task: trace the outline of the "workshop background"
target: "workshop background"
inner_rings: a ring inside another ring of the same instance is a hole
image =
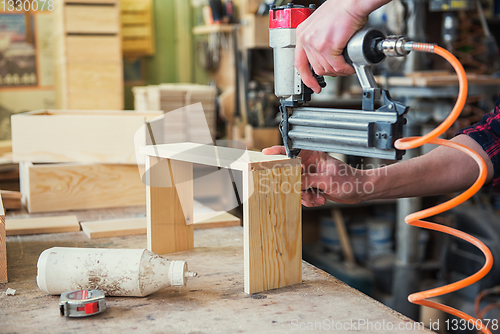
[[[29,120],[36,115],[66,115],[55,110],[81,110],[80,116],[91,110],[81,124],[92,124],[99,116],[98,110],[124,110],[151,111],[150,118],[201,101],[212,140],[233,140],[243,142],[248,150],[258,150],[282,143],[279,131],[279,101],[274,94],[273,52],[269,46],[268,15],[270,4],[283,5],[288,1],[236,0],[61,0],[51,2],[52,9],[38,10],[43,1],[32,1],[30,10],[12,10],[0,3],[0,189],[8,217],[34,217],[72,210],[88,210],[118,207],[145,216],[145,194],[135,168],[127,161],[69,170],[62,164],[49,164],[44,159],[16,164],[12,159],[11,116],[30,111],[39,111],[18,120],[18,126],[25,138],[20,147],[43,139],[36,135],[41,119]],[[356,205],[344,205],[330,202],[318,208],[303,208],[303,259],[414,320],[429,319],[428,311],[406,301],[408,293],[438,286],[469,276],[483,265],[483,256],[478,250],[461,241],[436,232],[405,227],[403,217],[416,210],[440,203],[454,194],[440,196],[368,202]],[[470,88],[466,106],[456,124],[445,135],[450,138],[460,129],[479,121],[484,114],[491,111],[500,91],[500,0],[395,0],[370,15],[368,24],[390,34],[406,35],[412,40],[439,44],[452,52],[462,63],[468,74]],[[436,56],[413,53],[407,57],[387,60],[373,69],[379,86],[389,89],[393,98],[410,106],[406,135],[426,134],[442,122],[454,105],[458,90],[456,75],[451,67]],[[500,284],[500,193],[488,185],[462,206],[434,217],[430,221],[455,227],[476,236],[489,246],[496,261],[490,275],[466,289],[441,297],[443,302],[475,316],[491,319],[500,317],[498,289],[490,290]],[[311,106],[353,109],[360,108],[362,91],[356,76],[325,78],[327,85],[321,94],[312,96]],[[195,186],[195,199],[215,210],[229,190],[213,180]],[[94,187],[88,194],[76,181],[78,173],[119,174],[119,180],[107,182],[104,191]],[[168,131],[171,141],[194,141],[197,123],[183,118]],[[355,167],[368,169],[393,163],[385,160],[334,155]],[[410,150],[405,158],[420,155],[432,149],[430,144],[420,150]],[[50,192],[57,187],[68,189],[63,199]],[[320,6],[322,1],[308,0],[293,3]],[[238,218],[242,217],[241,206],[229,211]],[[447,315],[434,311],[432,317],[445,319]],[[474,313],[489,306],[487,312]],[[474,332],[454,330],[458,333]]]

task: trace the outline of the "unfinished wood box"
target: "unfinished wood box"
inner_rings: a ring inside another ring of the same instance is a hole
[[[81,210],[142,205],[146,204],[145,185],[141,180],[137,165],[117,165],[84,163],[38,164],[33,164],[29,162],[20,162],[20,182],[23,202],[30,213],[56,211]]]
[[[193,163],[197,163],[226,168],[242,172],[243,184],[242,198],[243,206],[244,244],[244,288],[246,293],[255,293],[302,282],[301,197],[301,166],[300,159],[289,159],[285,156],[267,156],[261,153],[192,143],[145,146],[141,151],[146,155],[147,211],[148,224],[147,229],[148,249],[158,254],[163,254],[192,249],[194,245],[193,224]],[[153,186],[170,179],[170,186]]]
[[[13,155],[14,162],[30,162],[34,163],[51,162],[74,162],[120,164],[136,164],[136,154],[134,144],[134,137],[139,129],[144,130],[144,141],[146,137],[145,123],[164,114],[160,111],[104,111],[94,110],[90,111],[72,110],[40,110],[13,115],[11,118]]]
[[[120,11],[119,0],[73,0],[56,0],[54,6],[54,13],[56,25],[54,32],[55,42],[56,103],[58,108],[65,109],[103,109],[118,110],[123,109],[123,71],[121,47]]]
[[[154,55],[155,51],[154,28],[152,10],[153,5],[152,0],[120,0],[121,14],[122,42],[122,48],[124,56],[134,57]]]

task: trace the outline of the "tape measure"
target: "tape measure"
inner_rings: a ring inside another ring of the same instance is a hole
[[[88,290],[79,290],[61,293],[59,304],[61,316],[74,317],[84,317],[89,316],[103,312],[106,308],[105,299],[105,293],[101,290],[86,289]]]

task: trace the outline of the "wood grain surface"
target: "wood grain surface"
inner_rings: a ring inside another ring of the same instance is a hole
[[[50,164],[34,165],[30,163],[20,163],[20,172],[21,191],[29,212],[43,212],[118,207],[144,205],[146,200],[145,186],[142,182],[136,165],[83,164]]]
[[[146,190],[147,214],[148,224],[147,229],[148,249],[158,254],[165,254],[194,248],[193,231],[193,168],[191,163],[173,160],[154,158],[150,157],[146,166],[147,170],[148,185]],[[157,185],[157,181],[165,178],[170,186],[157,187],[149,185]]]
[[[68,216],[43,217],[31,218],[10,218],[6,219],[6,235],[12,235],[43,234],[48,233],[59,233],[79,231],[80,227],[76,216],[72,215]]]

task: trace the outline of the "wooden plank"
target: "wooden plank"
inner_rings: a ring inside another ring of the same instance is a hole
[[[70,35],[64,37],[66,48],[66,52],[64,60],[70,62],[82,62],[86,63],[93,62],[102,62],[100,63],[110,62],[114,63],[119,62],[122,56],[120,50],[120,38],[117,36],[106,36],[84,35]]]
[[[76,216],[72,215],[70,216],[44,217],[34,218],[24,218],[20,219],[10,218],[6,219],[6,235],[19,235],[36,234],[55,233],[74,232],[81,230]]]
[[[194,230],[201,229],[214,228],[234,226],[241,226],[241,220],[229,213],[224,211],[217,211],[213,212],[194,214]]]
[[[169,158],[181,161],[204,164],[208,165],[234,169],[243,171],[248,170],[259,170],[300,164],[300,159],[290,159],[285,156],[279,155],[265,155],[260,152],[251,151],[193,143],[178,143],[174,144],[169,144],[141,147],[140,152],[146,155],[155,156],[162,158]]]
[[[21,200],[22,196],[21,192],[4,190],[1,190],[0,193],[2,197],[4,208],[5,210],[14,209],[21,209],[22,205]]]
[[[73,33],[88,34],[97,33],[118,34],[120,31],[119,10],[116,5],[104,6],[99,6],[71,4],[71,5],[64,5],[65,27],[65,33]]]
[[[6,239],[6,235],[5,216],[5,212],[2,201],[2,197],[0,193],[0,283],[8,283],[7,266],[7,260]]]
[[[302,282],[301,192],[301,164],[295,166],[255,171],[247,171],[243,173],[243,186],[244,198],[248,200],[244,205],[243,217],[244,225],[244,265],[245,269],[244,288],[246,293],[255,293]]]
[[[147,197],[147,246],[150,251],[159,254],[164,254],[193,249],[194,245],[193,226],[193,168],[191,163],[173,160],[150,157],[146,161],[146,178],[148,186],[146,191]]]
[[[141,180],[137,165],[78,164],[65,164],[33,165],[29,163],[21,163],[21,192],[23,193],[25,205],[30,213],[41,212],[92,209],[114,207],[122,207],[138,205],[144,205],[146,198],[144,193],[145,187]]]
[[[135,218],[119,219],[85,222],[81,222],[81,226],[83,231],[90,239],[132,235],[147,234],[147,218],[145,217]],[[195,214],[193,215],[194,219],[193,226],[194,230],[235,226],[239,226],[241,222],[240,219],[224,211],[214,211],[214,212]]]
[[[144,126],[145,122],[162,115],[162,111],[150,111],[146,112],[136,111],[93,111],[44,110],[13,115],[11,119],[12,126],[13,156],[14,161],[45,162],[85,162],[131,164],[136,164],[136,157],[134,136],[139,129]]]
[[[83,231],[90,239],[111,237],[132,235],[145,234],[147,233],[147,224],[146,217],[140,217],[138,218],[119,219],[87,222],[82,222],[81,225]]]

